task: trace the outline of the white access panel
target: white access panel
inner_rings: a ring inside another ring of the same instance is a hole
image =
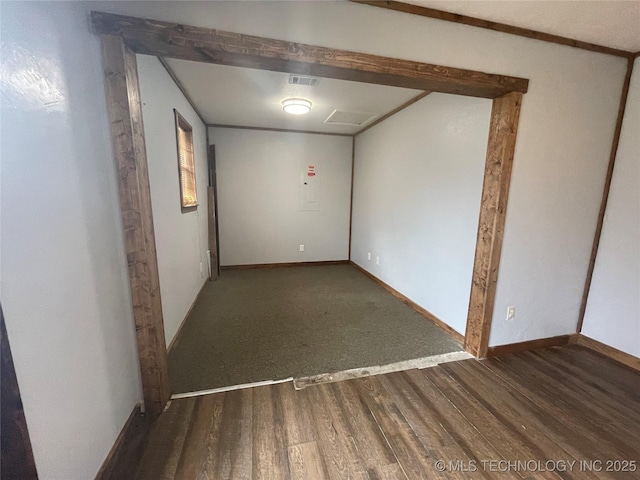
[[[317,163],[302,162],[301,206],[301,211],[320,211],[320,175]]]

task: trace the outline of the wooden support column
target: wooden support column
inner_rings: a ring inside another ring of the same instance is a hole
[[[350,212],[349,221],[348,254],[348,258],[351,262],[352,236],[353,210],[354,179],[355,171],[355,142],[356,140],[355,135],[352,138],[352,147],[351,170],[350,197]]]
[[[214,281],[218,279],[218,269],[217,246],[216,230],[215,201],[215,194],[213,186],[207,186],[208,206],[208,241],[209,251],[210,273],[209,277],[210,281]]]
[[[118,180],[118,186],[130,285],[140,363],[145,410],[152,414],[160,414],[170,397],[166,345],[165,340],[149,182],[136,59],[135,53],[128,48],[120,36],[101,35],[107,106],[111,127],[111,133]]]
[[[482,196],[471,290],[465,340],[465,349],[478,357],[485,357],[487,354],[498,274],[511,173],[522,97],[522,93],[512,92],[493,100]]]

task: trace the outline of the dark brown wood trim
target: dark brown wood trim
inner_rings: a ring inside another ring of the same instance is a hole
[[[495,98],[512,91],[527,92],[528,79],[499,75],[385,57],[260,37],[153,20],[109,14],[100,12],[92,12],[93,30],[99,34],[108,34],[121,36],[129,47],[137,53],[226,65],[316,76],[330,78],[489,98]]]
[[[425,97],[432,92],[423,92],[408,101],[384,115],[355,133],[355,137],[380,123],[399,112],[410,106]]]
[[[288,133],[310,134],[319,135],[339,136],[348,137],[353,137],[353,135],[344,133],[325,132],[315,131],[299,130],[291,129],[269,128],[265,127],[245,126],[230,125],[220,124],[209,124],[206,126],[213,128],[243,129],[248,130],[268,131]]]
[[[142,415],[141,410],[141,404],[136,404],[125,423],[103,463],[94,480],[101,480],[104,478],[108,478],[108,473],[113,469],[113,463],[118,457],[118,453],[121,448],[123,448],[124,440],[128,437],[128,433],[136,417]]]
[[[212,268],[215,264],[215,275],[212,274],[212,280],[217,280],[220,274],[220,239],[218,207],[217,180],[216,151],[215,144],[211,144],[208,135],[209,129],[207,126],[208,158],[208,170],[209,175],[208,184],[208,194],[213,204],[213,210],[210,214],[209,221],[209,238],[210,256]]]
[[[516,343],[489,347],[487,352],[486,357],[492,357],[511,354],[530,350],[549,347],[566,345],[571,343],[575,343],[577,339],[577,334],[570,335],[564,335],[539,339]]]
[[[425,17],[467,25],[538,40],[611,55],[628,58],[633,54],[627,51],[590,43],[552,34],[468,16],[402,2],[387,0],[349,0],[355,3],[364,4]]]
[[[247,264],[235,265],[221,266],[221,270],[225,271],[232,270],[262,269],[274,268],[293,267],[316,266],[339,265],[348,264],[350,260],[337,260],[333,261],[321,261],[299,262],[270,263],[258,264]]]
[[[586,336],[582,334],[578,334],[577,340],[577,344],[586,347],[623,364],[635,370],[640,371],[640,358],[634,356],[598,341]]]
[[[1,376],[0,389],[0,479],[38,480],[38,476],[20,391],[2,309],[0,305],[0,372]]]
[[[492,319],[506,214],[511,174],[522,98],[522,94],[514,92],[493,100],[479,221],[466,332],[465,348],[477,357],[486,357]]]
[[[355,163],[355,137],[353,137],[352,140],[351,173],[350,194],[350,212],[349,221],[348,256],[349,262],[351,259],[352,230],[353,214],[353,205],[354,185]]]
[[[151,414],[160,414],[170,397],[167,359],[154,230],[143,124],[135,53],[127,47],[120,36],[102,35],[101,39],[107,106],[111,127],[111,135],[116,166],[122,219],[137,343],[138,347],[145,409]]]
[[[600,209],[598,215],[594,238],[587,273],[576,330],[580,334],[583,324],[597,256],[611,185],[620,137],[626,106],[632,72],[633,72],[634,60],[630,58],[628,64],[623,86],[614,133],[608,166],[605,179]]]
[[[212,155],[215,157],[215,148],[210,145],[209,127],[205,123],[206,141],[208,178],[207,195],[207,219],[209,262],[209,281],[216,281],[219,276],[218,254],[217,223],[216,187],[211,184],[215,183],[215,174],[211,171],[214,168],[215,160]]]
[[[635,59],[639,57],[640,57],[640,51],[637,52],[636,51],[633,55],[634,60]]]
[[[197,107],[184,87],[173,71],[164,58],[161,57],[157,57],[160,62],[181,92],[187,101],[193,109],[205,127],[206,128],[207,123]]]
[[[209,261],[210,265],[209,280],[215,282],[218,278],[218,265],[217,242],[216,227],[215,202],[215,190],[213,186],[207,186],[207,197],[208,241]]]
[[[205,134],[207,153],[207,162],[209,165],[209,156],[208,158],[209,153],[210,141],[209,129],[209,125],[205,123]],[[208,178],[210,179],[210,174],[208,171]],[[211,182],[209,180],[208,185],[209,187]]]
[[[184,326],[194,307],[198,301],[204,290],[208,284],[208,278],[203,284],[189,308],[182,321],[174,336],[170,342],[167,348],[168,355],[172,350],[180,333]]]
[[[436,326],[448,334],[455,340],[462,344],[463,344],[465,340],[464,336],[452,328],[430,312],[417,304],[407,297],[359,265],[352,261],[348,262],[364,274],[393,295]]]

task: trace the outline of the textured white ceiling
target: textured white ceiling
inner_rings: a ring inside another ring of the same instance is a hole
[[[558,1],[538,0],[518,1],[514,0],[504,1],[470,0],[463,1],[455,0],[403,0],[405,2],[455,13],[567,37],[587,42],[634,52],[640,51],[640,0],[616,1],[593,1],[571,0]]]
[[[387,113],[423,92],[416,90],[322,78],[317,86],[313,87],[288,84],[290,74],[171,59],[167,59],[168,64],[208,123],[290,129],[353,134],[363,127],[328,125],[323,122],[335,109],[375,113],[378,117]],[[281,103],[285,98],[298,97],[310,100],[313,104],[311,113],[304,115],[293,115],[283,112]]]

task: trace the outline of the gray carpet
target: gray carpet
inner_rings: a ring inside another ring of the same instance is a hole
[[[313,375],[363,367],[369,367],[462,350],[461,345],[356,269],[349,265],[316,266],[224,271],[217,282],[208,283],[177,338],[169,358],[169,370],[173,393],[184,393],[252,382]]]

